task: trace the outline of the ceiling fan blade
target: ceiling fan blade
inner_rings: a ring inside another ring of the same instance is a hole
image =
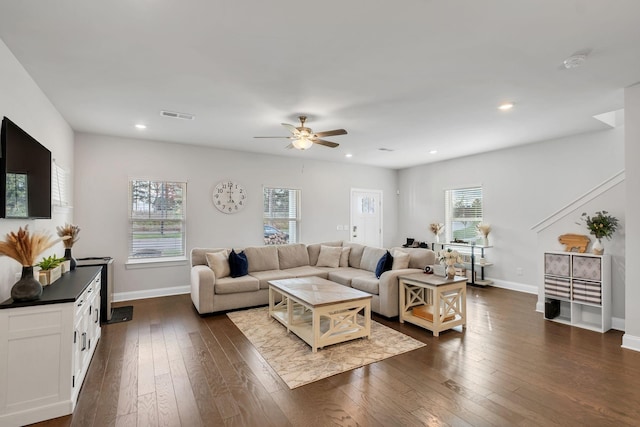
[[[294,126],[290,124],[284,123],[280,123],[285,127],[291,132],[295,135],[297,135],[299,134],[299,130]]]
[[[343,135],[347,134],[347,131],[343,129],[335,129],[337,130],[332,130],[328,131],[318,132],[314,134],[315,136],[320,137],[332,136]]]
[[[288,145],[284,148],[287,149],[293,149],[295,148],[293,144],[292,143]]]
[[[314,143],[332,148],[338,147],[339,145],[340,144],[336,143],[333,142],[315,138],[310,140]]]
[[[287,136],[254,136],[254,138],[273,138],[286,139],[290,139],[293,137]]]

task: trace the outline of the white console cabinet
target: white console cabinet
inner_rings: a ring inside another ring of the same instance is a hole
[[[607,332],[611,327],[611,274],[610,257],[606,255],[597,255],[585,253],[559,252],[544,252],[544,286],[545,304],[554,304],[557,309],[550,320],[600,332]]]
[[[75,269],[44,289],[42,297],[36,301],[25,303],[14,303],[11,299],[0,304],[0,426],[19,426],[73,413],[80,389],[101,333],[100,324],[100,300],[101,282],[100,267]]]

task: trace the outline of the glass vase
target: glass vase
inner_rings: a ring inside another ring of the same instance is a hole
[[[447,278],[449,279],[453,279],[455,276],[455,266],[453,265],[448,265],[446,269]]]
[[[38,300],[42,294],[43,289],[41,283],[33,277],[33,266],[23,266],[21,278],[13,286],[11,290],[11,298],[16,302],[21,302]]]
[[[592,252],[597,255],[602,255],[604,252],[604,247],[602,243],[601,238],[597,238],[592,247]]]

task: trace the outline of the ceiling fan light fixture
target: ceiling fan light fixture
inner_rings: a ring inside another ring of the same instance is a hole
[[[313,143],[312,142],[312,141],[306,138],[300,138],[293,140],[293,141],[292,145],[297,149],[301,150],[305,150],[311,147]]]

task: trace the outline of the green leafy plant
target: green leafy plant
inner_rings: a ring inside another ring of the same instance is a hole
[[[47,257],[43,257],[43,259],[37,264],[35,265],[39,266],[42,270],[49,270],[54,268],[58,266],[63,262],[66,260],[63,258],[58,258],[54,253],[54,255]]]
[[[599,239],[605,237],[611,240],[612,235],[616,230],[618,226],[618,219],[608,214],[608,211],[597,211],[593,217],[590,216],[585,213],[582,214],[581,219],[586,225],[592,235]]]

